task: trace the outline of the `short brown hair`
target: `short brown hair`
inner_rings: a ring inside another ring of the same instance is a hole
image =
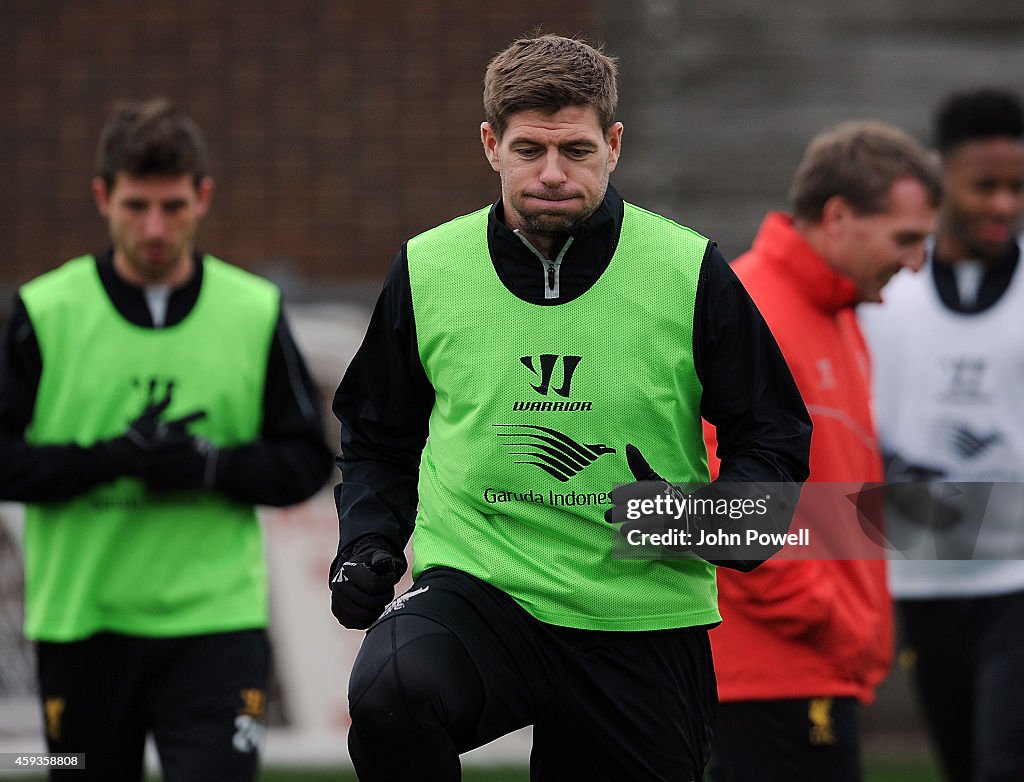
[[[790,190],[790,197],[795,217],[815,222],[820,221],[825,203],[833,196],[842,196],[858,214],[877,214],[889,209],[888,195],[893,184],[901,179],[912,178],[921,182],[928,191],[932,205],[937,207],[941,196],[940,177],[935,164],[925,149],[904,131],[886,124],[872,121],[849,121],[822,133],[812,139],[795,173]]]
[[[96,174],[104,180],[108,188],[113,186],[117,173],[124,172],[134,176],[192,174],[196,186],[205,175],[206,150],[203,135],[194,121],[163,97],[139,102],[121,102],[115,105],[99,138],[96,162]]]
[[[548,34],[516,40],[491,60],[485,73],[483,99],[485,118],[497,136],[501,137],[512,114],[525,110],[538,110],[550,114],[570,106],[592,106],[596,110],[602,131],[606,133],[613,123],[617,105],[617,67],[614,59],[582,40]]]

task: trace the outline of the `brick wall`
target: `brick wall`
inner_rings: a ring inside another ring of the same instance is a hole
[[[7,117],[1,121],[0,282],[9,288],[74,255],[104,247],[107,235],[89,194],[96,138],[109,108],[116,99],[166,95],[191,113],[207,133],[217,190],[213,208],[200,234],[200,245],[240,265],[268,273],[301,294],[314,281],[320,291],[343,280],[379,281],[404,239],[440,221],[488,202],[497,194],[497,179],[482,156],[478,136],[483,68],[495,51],[540,23],[549,32],[593,34],[599,27],[593,1],[482,3],[459,0],[375,2],[296,0],[187,0],[164,4],[0,0],[0,103]]]
[[[478,145],[481,80],[487,59],[511,39],[542,23],[546,30],[603,39],[620,61],[620,118],[625,123],[624,156],[612,179],[628,199],[685,223],[718,240],[728,258],[746,249],[765,210],[784,207],[789,178],[810,136],[828,125],[852,117],[886,119],[926,139],[931,108],[949,90],[989,81],[1024,91],[1024,6],[1016,0],[871,0],[823,5],[815,0],[791,0],[783,5],[751,0],[679,3],[668,0],[525,0],[497,5],[454,0],[362,3],[349,0],[185,0],[156,7],[119,0],[0,0],[0,259],[0,315],[7,303],[6,289],[72,255],[103,246],[106,235],[88,196],[95,139],[110,104],[117,98],[165,94],[190,110],[207,130],[218,192],[200,238],[202,246],[274,278],[293,295],[336,296],[375,289],[401,242],[416,232],[493,199],[499,186]]]

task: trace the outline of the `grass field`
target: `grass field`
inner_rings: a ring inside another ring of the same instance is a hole
[[[936,772],[927,764],[892,763],[868,763],[864,782],[941,782]],[[295,769],[265,769],[260,776],[260,782],[356,782],[356,776],[350,771],[323,769],[309,770]],[[467,769],[463,776],[464,782],[528,782],[528,772],[520,766],[515,768]],[[0,772],[0,782],[42,782],[45,778],[39,775],[10,772]],[[158,782],[158,777],[149,778],[146,782]]]

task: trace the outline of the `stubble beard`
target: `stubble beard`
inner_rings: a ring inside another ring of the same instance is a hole
[[[527,211],[520,203],[514,204],[516,213],[522,224],[522,229],[530,234],[540,236],[555,236],[571,233],[591,217],[600,205],[600,201],[594,203],[585,203],[578,211],[567,213],[553,213],[541,211]]]
[[[524,226],[529,234],[549,236],[570,233],[586,220],[593,213],[591,211],[585,214],[567,215],[533,214],[522,214]]]

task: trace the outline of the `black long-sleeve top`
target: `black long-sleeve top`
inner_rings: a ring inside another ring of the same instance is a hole
[[[339,556],[345,554],[358,539],[371,534],[381,535],[400,551],[412,533],[417,502],[417,474],[435,396],[418,355],[406,250],[403,245],[385,281],[363,341],[335,394],[333,410],[342,425],[341,451],[337,459],[344,481],[335,488],[340,524]],[[807,411],[780,350],[758,310],[715,245],[710,241],[700,269],[695,304],[693,350],[696,372],[702,384],[701,416],[717,427],[722,481],[801,482],[807,478],[811,424]],[[611,186],[598,210],[572,234],[572,241],[556,273],[504,223],[501,201],[492,206],[488,222],[488,248],[497,274],[509,291],[530,303],[554,306],[573,300],[588,290],[607,268],[618,242],[623,216],[623,201]],[[557,286],[558,298],[545,298],[545,288]],[[453,317],[457,315],[458,301],[452,301]]]
[[[214,488],[238,502],[276,506],[295,504],[314,494],[327,481],[332,467],[315,386],[296,347],[282,309],[276,324],[268,361],[260,436],[256,441],[219,450]],[[70,444],[37,446],[25,442],[24,433],[31,421],[42,370],[42,358],[35,332],[21,297],[16,299],[0,357],[0,498],[24,502],[48,502],[72,498],[116,477],[101,449]],[[95,256],[102,285],[116,308],[125,319],[140,327],[155,328],[143,291],[122,280],[114,270],[112,251]],[[164,328],[183,321],[197,302],[203,281],[201,255],[196,253],[191,281],[170,293]]]

